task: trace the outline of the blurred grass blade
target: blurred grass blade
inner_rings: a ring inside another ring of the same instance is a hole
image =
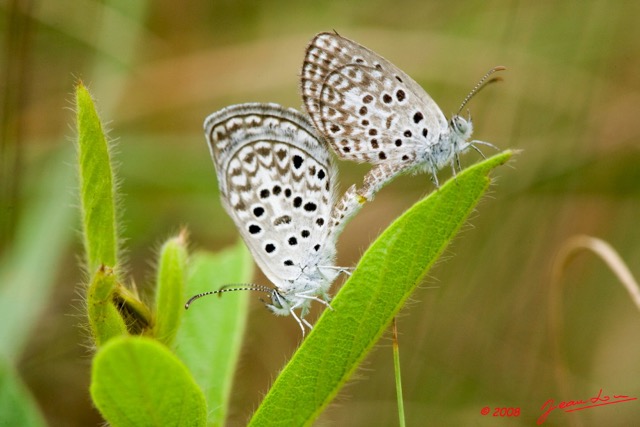
[[[14,370],[0,358],[0,425],[5,426],[37,427],[46,425],[44,418],[31,395]]]
[[[95,274],[87,291],[87,307],[90,329],[96,346],[101,348],[109,339],[127,334],[127,327],[120,313],[114,303],[114,292],[117,285],[115,276],[112,269],[108,267],[101,266]]]
[[[102,265],[117,267],[117,235],[116,226],[114,174],[112,170],[108,144],[91,96],[82,83],[78,83],[76,90],[76,104],[78,144],[79,182],[82,222],[82,230],[84,242],[87,270],[92,273],[96,271]]]
[[[172,347],[184,310],[185,293],[184,292],[187,271],[187,234],[184,229],[177,237],[169,239],[162,247],[158,266],[158,271],[155,306],[156,319],[154,327],[153,336],[168,347]]]
[[[19,221],[13,247],[8,250],[0,261],[0,326],[0,356],[10,361],[17,361],[38,319],[49,299],[56,275],[61,265],[60,261],[73,235],[74,210],[72,206],[73,194],[69,190],[73,185],[73,168],[69,166],[73,157],[71,150],[63,149],[50,158],[39,173],[44,179],[37,183],[33,200],[24,206],[24,212]]]
[[[394,370],[397,402],[399,422],[399,427],[405,427],[406,423],[404,409],[401,372],[400,356],[400,352],[398,339],[397,324],[396,317],[394,317],[392,327],[392,338],[393,340],[392,344],[393,350]]]
[[[202,393],[181,361],[164,346],[150,338],[138,337],[123,337],[110,340],[96,355],[93,363],[91,385],[91,395],[96,406],[107,421],[114,426],[204,426],[206,422],[206,404]]]
[[[313,330],[281,373],[251,420],[250,426],[310,425],[335,396],[371,349],[407,299],[461,227],[490,184],[488,175],[494,168],[506,162],[511,156],[511,151],[505,151],[467,169],[411,208],[385,230],[364,254],[356,270],[332,302],[333,310],[325,310]]]
[[[189,368],[196,381],[205,392],[209,410],[208,425],[223,425],[227,415],[232,383],[239,357],[247,317],[249,292],[229,292],[220,297],[212,296],[196,301],[183,316],[182,323],[176,339],[176,352]],[[242,242],[238,242],[235,246],[219,254],[199,253],[193,256],[190,263],[190,274],[187,284],[187,296],[207,291],[217,289],[226,284],[245,283],[251,279],[253,274],[253,260]]]

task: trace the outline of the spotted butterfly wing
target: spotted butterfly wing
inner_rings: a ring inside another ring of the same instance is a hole
[[[384,58],[355,42],[334,33],[319,33],[311,42],[307,48],[301,74],[301,86],[304,105],[317,128],[332,145],[337,154],[345,159],[376,164],[387,163],[409,167],[422,160],[421,152],[438,143],[440,136],[448,131],[448,123],[441,110],[426,92],[409,76]]]
[[[296,286],[295,282],[301,275],[318,266],[332,266],[335,258],[335,243],[333,239],[331,212],[334,204],[336,168],[323,141],[319,139],[313,126],[303,115],[294,110],[286,109],[275,104],[262,104],[254,103],[230,106],[209,116],[205,122],[205,132],[216,169],[223,205],[237,227],[259,266],[268,278],[284,293]]]

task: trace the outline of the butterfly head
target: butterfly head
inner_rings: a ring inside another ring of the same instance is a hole
[[[271,301],[270,303],[266,301],[262,300],[266,307],[270,310],[275,314],[279,316],[284,316],[289,315],[291,311],[292,303],[288,298],[280,293],[275,289],[271,289],[270,292]]]
[[[469,140],[473,132],[473,126],[470,114],[467,120],[461,116],[456,114],[451,119],[449,124],[451,132],[452,132],[455,138],[456,142],[463,143]]]

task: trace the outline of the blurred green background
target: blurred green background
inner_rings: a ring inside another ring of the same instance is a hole
[[[423,85],[449,117],[484,72],[496,65],[507,65],[503,83],[484,89],[470,104],[477,138],[504,148],[523,149],[513,162],[497,171],[496,186],[402,313],[399,324],[407,425],[534,425],[544,401],[586,399],[602,392],[640,397],[640,315],[613,275],[590,253],[579,254],[567,267],[560,283],[551,284],[551,265],[566,239],[576,234],[591,234],[612,243],[637,275],[640,256],[640,3],[633,1],[476,1],[456,2],[387,0],[342,2],[161,1],[7,0],[0,3],[2,46],[1,68],[0,344],[3,364],[14,366],[52,426],[98,425],[101,421],[88,396],[90,353],[83,326],[81,286],[87,278],[78,266],[80,246],[73,147],[73,88],[78,78],[88,85],[117,145],[123,229],[132,279],[147,293],[158,245],[184,225],[191,231],[192,249],[219,250],[239,238],[218,200],[215,175],[201,129],[205,116],[233,102],[270,101],[301,109],[297,80],[306,45],[316,32],[335,30],[385,56]],[[255,300],[234,388],[229,426],[243,425],[301,339],[296,322],[273,316]],[[391,344],[388,335],[316,424],[321,425],[385,426],[397,423]],[[339,242],[339,265],[354,266],[370,242],[399,214],[433,189],[427,175],[400,178],[390,185],[349,224]],[[640,403],[636,401],[570,413],[555,411],[544,425],[630,425],[640,419]],[[342,188],[360,181],[368,166],[340,163]],[[479,414],[483,407],[521,407],[520,417],[501,420]],[[562,322],[553,334],[549,327],[550,301],[561,301]],[[479,159],[473,151],[462,158],[466,166]],[[215,310],[215,300],[198,308]]]

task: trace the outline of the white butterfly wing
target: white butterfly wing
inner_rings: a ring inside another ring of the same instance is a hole
[[[428,94],[412,78],[385,59],[367,48],[337,34],[320,33],[311,42],[307,49],[301,75],[303,102],[314,123],[340,156],[346,159],[377,164],[390,161],[412,163],[419,146],[435,144],[442,133],[448,131],[448,124],[441,110]]]
[[[205,132],[215,166],[223,204],[260,267],[268,278],[279,287],[288,286],[282,282],[295,280],[307,266],[332,263],[335,256],[335,245],[327,236],[330,231],[330,215],[334,200],[334,181],[336,170],[324,142],[319,139],[312,124],[299,112],[273,104],[252,103],[230,106],[211,115],[205,121]]]

